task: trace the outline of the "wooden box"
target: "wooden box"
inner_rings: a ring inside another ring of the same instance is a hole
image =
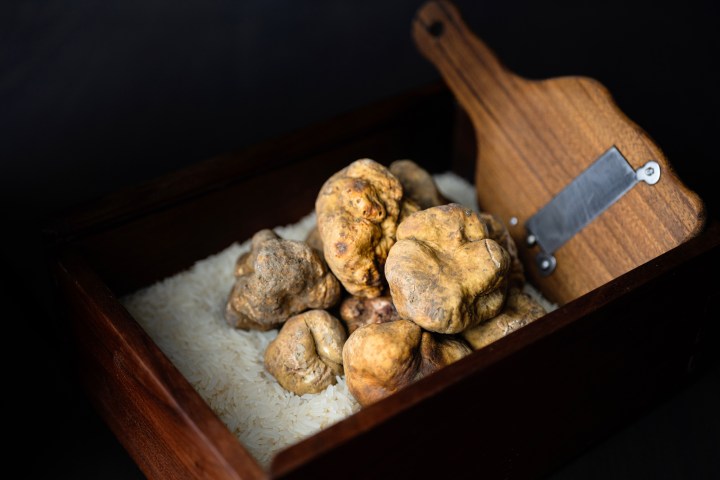
[[[48,230],[48,249],[71,342],[75,345],[77,372],[92,403],[144,473],[151,478],[313,478],[342,474],[342,478],[406,478],[416,475],[450,478],[523,478],[547,473],[636,415],[640,410],[687,380],[702,349],[702,328],[719,296],[717,283],[691,280],[714,274],[720,267],[720,227],[711,218],[701,235],[576,299],[518,331],[279,453],[265,471],[225,426],[119,302],[119,297],[180,271],[263,228],[295,222],[311,210],[321,183],[355,158],[369,157],[386,164],[398,158],[412,158],[432,172],[454,171],[473,182],[475,160],[471,128],[444,85],[436,84],[362,109],[342,117],[242,151],[213,158],[139,188],[123,191],[57,219]]]

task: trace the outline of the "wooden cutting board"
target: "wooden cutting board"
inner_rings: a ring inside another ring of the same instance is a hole
[[[640,127],[627,118],[614,102],[606,88],[593,79],[577,76],[535,81],[522,78],[505,68],[488,47],[467,28],[454,5],[445,1],[430,1],[420,8],[413,22],[413,37],[421,53],[435,65],[462,108],[468,113],[476,133],[477,153],[475,181],[480,209],[496,214],[505,224],[518,245],[529,280],[551,300],[564,304],[647,262],[698,234],[704,225],[704,207],[700,198],[683,184],[660,149]],[[551,273],[542,270],[538,255],[543,253],[538,245],[528,246],[528,221],[574,182],[576,197],[568,205],[578,212],[578,204],[590,199],[597,193],[588,188],[591,175],[584,175],[582,183],[577,179],[609,149],[619,152],[633,170],[640,171],[653,160],[659,168],[659,180],[653,185],[640,181],[575,233],[552,254],[556,263]]]

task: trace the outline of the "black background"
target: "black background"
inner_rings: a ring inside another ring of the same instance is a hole
[[[2,221],[2,300],[7,374],[3,391],[9,402],[7,435],[14,447],[10,462],[32,477],[142,479],[142,475],[67,376],[66,351],[55,335],[58,324],[49,297],[49,286],[40,255],[39,226],[57,211],[145,181],[225,151],[252,144],[439,79],[435,70],[419,55],[410,38],[410,23],[421,1],[347,1],[109,0],[101,2],[71,0],[63,1],[6,1],[0,4],[0,209]],[[487,42],[509,68],[530,79],[585,74],[607,85],[621,109],[656,140],[686,184],[701,195],[714,217],[718,208],[718,67],[720,15],[713,2],[696,0],[668,3],[607,0],[602,2],[456,1],[470,27]],[[715,347],[695,380],[670,397],[661,399],[645,414],[551,476],[556,479],[591,478],[720,478],[720,370]]]

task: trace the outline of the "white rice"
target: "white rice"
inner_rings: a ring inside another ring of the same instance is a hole
[[[224,321],[224,309],[228,294],[234,282],[233,271],[236,259],[251,247],[248,240],[230,246],[221,252],[201,260],[185,271],[140,290],[121,299],[123,304],[226,425],[266,469],[273,455],[278,451],[337,422],[358,411],[360,407],[348,390],[343,377],[338,377],[338,383],[317,394],[296,395],[283,389],[263,367],[263,357],[266,346],[277,334],[276,330],[265,332],[235,330]],[[478,210],[474,187],[456,174],[449,172],[434,177],[441,192],[450,200]],[[276,233],[286,239],[303,240],[315,224],[314,211],[292,225],[275,227]],[[529,284],[526,290],[549,310],[556,309]]]

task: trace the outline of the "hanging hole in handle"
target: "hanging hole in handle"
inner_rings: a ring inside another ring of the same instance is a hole
[[[439,21],[434,21],[433,23],[429,25],[426,29],[430,35],[437,38],[437,37],[441,36],[444,30],[443,22]]]

